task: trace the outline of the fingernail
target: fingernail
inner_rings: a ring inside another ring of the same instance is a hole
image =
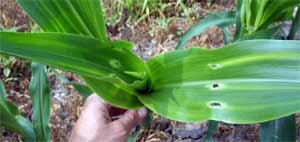
[[[147,112],[148,111],[144,108],[142,108],[138,110],[138,113],[140,118],[144,118],[146,116]]]

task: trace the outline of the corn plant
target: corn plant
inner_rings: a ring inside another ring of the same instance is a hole
[[[32,103],[33,110],[32,123],[21,115],[17,107],[6,99],[6,92],[2,81],[0,81],[0,126],[18,133],[26,140],[33,141],[50,141],[50,130],[48,125],[50,116],[50,91],[47,77],[46,73],[45,66],[37,63],[32,63],[32,77],[30,82],[29,91],[30,96]]]
[[[300,72],[299,68],[300,58],[300,41],[270,40],[248,40],[248,30],[244,35],[244,30],[237,30],[236,42],[229,44],[222,48],[214,49],[190,48],[173,51],[156,56],[145,62],[132,52],[133,44],[127,41],[111,41],[107,36],[102,10],[101,1],[95,0],[66,0],[62,1],[46,0],[38,0],[34,2],[23,0],[16,0],[19,4],[32,19],[42,28],[43,32],[35,33],[0,32],[0,38],[1,44],[0,53],[18,57],[75,73],[81,76],[90,89],[106,101],[115,106],[127,109],[133,109],[141,107],[145,107],[162,116],[173,120],[185,122],[196,122],[208,120],[220,121],[237,124],[247,124],[265,122],[300,112]],[[187,33],[179,43],[179,47],[183,47],[189,39],[211,25],[217,25],[223,27],[237,22],[237,28],[241,29],[245,27],[237,17],[243,18],[238,10],[208,17],[214,20],[204,20],[205,25],[200,25],[201,29],[192,27],[191,34]],[[4,118],[12,122],[19,113],[13,113],[6,107],[0,111],[13,114]],[[28,133],[22,133],[24,138],[32,138],[32,129]],[[296,0],[295,6],[299,6],[298,0]],[[23,127],[19,127],[23,131],[27,131]],[[2,126],[9,125],[5,122]],[[17,126],[18,122],[12,125]],[[257,0],[257,5],[261,4]]]
[[[33,139],[35,138],[35,134],[32,126],[28,120],[21,115],[17,107],[11,103],[6,99],[6,93],[2,81],[0,81],[0,114],[1,118],[0,125],[2,127],[4,127],[15,132],[19,134],[25,139]]]

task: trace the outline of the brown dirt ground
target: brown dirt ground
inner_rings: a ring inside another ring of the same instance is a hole
[[[176,17],[168,23],[167,28],[164,28],[155,23],[157,17],[151,17],[137,25],[131,22],[131,25],[124,23],[119,26],[108,26],[112,39],[124,39],[129,40],[135,43],[135,51],[141,57],[146,60],[158,54],[169,51],[174,50],[179,37],[177,34],[178,31],[185,31],[191,25],[183,18]],[[55,142],[63,142],[67,140],[76,121],[80,113],[84,100],[74,89],[69,86],[63,85],[53,74],[49,74],[49,78],[52,90],[51,117],[50,125],[51,129],[51,139]],[[154,142],[163,141],[171,142],[172,141],[178,141],[190,142],[195,141],[199,142],[203,140],[207,130],[207,122],[197,123],[182,123],[168,120],[154,114],[150,128],[143,130],[139,130],[138,141]],[[12,73],[8,78],[4,77],[3,72],[3,68],[0,67],[0,77],[5,83],[5,87],[9,95],[8,99],[16,104],[24,116],[31,120],[31,104],[28,93],[28,86],[30,79],[30,67],[28,62],[19,60],[15,60],[10,66]],[[0,28],[21,27],[20,32],[29,31],[32,24],[32,22],[22,11],[16,4],[14,0],[0,0]],[[258,141],[258,135],[259,125],[233,125],[222,123],[218,126],[218,130],[214,136],[215,140],[224,142],[231,141]],[[203,34],[194,38],[188,46],[195,45],[208,48],[215,48],[223,45],[223,38],[220,29],[215,27],[211,27]],[[234,9],[233,0],[228,1],[225,6],[217,1],[212,1],[210,6],[206,5],[207,0],[195,1],[191,0],[192,3],[198,5],[203,9],[213,12],[217,12],[226,9]],[[0,141],[21,141],[21,138],[16,134],[0,128]],[[70,80],[81,82],[79,77],[71,73],[61,73]],[[199,17],[203,17],[208,14],[200,10],[195,12]],[[192,17],[194,23],[197,19]],[[299,124],[298,129],[299,134]]]

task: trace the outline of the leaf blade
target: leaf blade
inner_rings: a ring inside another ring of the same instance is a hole
[[[103,99],[107,102],[114,106],[125,109],[135,109],[143,106],[143,105],[139,100],[137,97],[137,92],[134,90],[129,86],[118,79],[109,77],[106,77],[104,80],[83,76],[83,78],[90,88],[94,91]]]
[[[4,86],[1,80],[0,81],[0,105],[0,126],[15,132],[21,135],[25,140],[29,140],[33,141],[35,139],[35,135],[34,131],[30,122],[22,116],[21,115],[17,107],[8,101],[6,99],[5,95],[6,93],[4,89]]]
[[[32,63],[31,67],[32,71],[32,75],[29,87],[29,92],[30,98],[32,102],[33,115],[32,116],[32,121],[36,135],[36,140],[39,141],[49,141],[50,139],[50,129],[49,125],[50,113],[51,106],[50,105],[51,98],[50,97],[50,90],[48,78],[47,78],[45,66],[40,64],[34,63]]]
[[[90,38],[77,35],[53,33],[8,33],[0,32],[0,39],[2,44],[0,48],[0,53],[3,53],[20,57],[35,61],[41,63],[46,64],[79,74],[95,92],[108,102],[117,106],[124,108],[134,108],[142,106],[135,95],[129,95],[136,93],[123,93],[127,92],[126,88],[118,87],[119,86],[129,86],[139,90],[147,89],[151,83],[151,74],[146,64],[134,54],[132,52],[128,47],[129,44],[125,42],[105,42]],[[112,89],[104,92],[114,93],[114,91],[120,91],[124,94],[129,96],[114,95],[108,94],[103,94],[99,85],[101,84],[105,84],[103,85]],[[112,79],[110,80],[114,80],[119,77],[122,81],[112,82],[103,82],[109,75]],[[130,72],[140,74],[144,74],[143,78],[138,78],[133,75],[127,73]],[[116,99],[119,97],[124,98],[124,100]],[[89,78],[93,78],[93,80],[89,82]]]
[[[245,41],[229,45],[223,48],[212,50],[200,49],[196,48],[168,53],[156,57],[147,62],[153,76],[153,92],[147,95],[140,95],[139,98],[149,109],[163,116],[174,120],[186,122],[194,122],[208,120],[216,120],[231,123],[237,123],[241,124],[262,122],[299,112],[299,108],[300,102],[298,101],[300,97],[298,92],[300,87],[299,59],[300,55],[299,49],[300,41],[261,40],[254,40],[250,41]],[[178,77],[171,77],[174,73]]]
[[[110,75],[114,74],[129,84],[133,83],[139,79],[127,73],[128,72],[144,73],[146,74],[142,80],[149,80],[149,70],[145,63],[135,55],[127,48],[127,43],[124,43],[125,47],[124,48],[120,42],[106,42],[82,36],[69,34],[51,33],[11,33],[1,32],[0,35],[1,44],[0,53],[10,54],[16,56],[57,67],[83,75],[100,78],[104,75]],[[145,81],[149,84],[149,82]]]
[[[44,31],[52,31],[68,33],[76,33],[93,37],[103,40],[107,40],[106,30],[105,25],[102,7],[100,0],[90,0],[86,1],[78,0],[49,1],[41,0],[33,1],[21,0],[17,0],[18,3],[34,21],[40,25]]]
[[[217,130],[219,122],[217,121],[212,120],[208,121],[208,126],[206,135],[204,141],[207,142],[214,142],[214,141],[213,137]]]
[[[296,124],[295,115],[291,115],[286,117],[285,117],[275,120],[262,123],[259,131],[260,135],[260,139],[261,141],[272,142],[292,141],[296,141]]]
[[[176,47],[176,49],[178,49],[183,48],[186,43],[193,37],[202,33],[207,28],[214,25],[219,27],[223,28],[227,26],[235,23],[235,12],[231,12],[224,12],[211,15],[202,20],[201,20],[189,29],[180,39]]]

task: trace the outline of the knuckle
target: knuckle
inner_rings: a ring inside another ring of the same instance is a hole
[[[128,118],[129,118],[131,122],[136,122],[139,118],[136,111],[132,111],[131,113],[130,111]]]
[[[128,115],[128,117],[129,121],[133,121],[136,120],[137,117],[136,116],[134,112],[130,112]]]
[[[127,136],[130,130],[128,130],[128,128],[122,123],[114,123],[114,125],[112,125],[112,128],[115,132],[117,134],[120,136]]]

